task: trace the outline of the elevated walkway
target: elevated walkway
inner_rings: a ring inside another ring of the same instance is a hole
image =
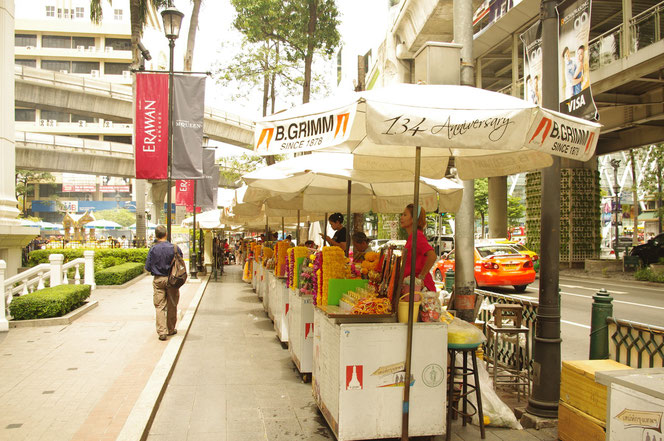
[[[132,87],[120,85],[76,75],[49,71],[16,65],[15,70],[15,106],[68,112],[125,123],[131,123],[133,114]],[[254,122],[233,114],[216,109],[205,107],[204,132],[210,139],[241,147],[250,148],[253,142],[253,134]]]

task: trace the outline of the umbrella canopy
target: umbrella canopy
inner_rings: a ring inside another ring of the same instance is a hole
[[[85,224],[85,229],[100,229],[107,230],[118,229],[122,229],[123,226],[115,222],[107,220],[94,220],[96,221],[89,222]]]
[[[196,222],[200,228],[207,229],[220,229],[226,227],[220,220],[222,214],[222,210],[216,209],[201,213],[196,215]],[[183,220],[181,225],[184,227],[190,227],[193,225],[194,217],[192,216]]]
[[[147,222],[146,228],[149,230],[153,230],[156,229],[157,225],[150,222]],[[136,230],[136,222],[128,227],[131,230]]]
[[[41,223],[26,219],[21,219],[20,221],[20,225],[22,226],[29,227],[41,227]]]
[[[53,230],[61,230],[64,228],[62,224],[58,224],[42,221],[39,226],[41,230],[48,230],[46,231]]]
[[[601,125],[539,107],[524,100],[495,92],[464,86],[400,84],[385,88],[333,97],[299,106],[257,122],[254,137],[255,153],[267,155],[319,150],[353,152],[355,169],[382,170],[414,170],[415,162],[402,159],[415,157],[414,145],[421,147],[422,162],[420,175],[432,178],[443,178],[449,157],[454,157],[460,179],[502,176],[549,167],[552,162],[551,154],[585,162],[593,156]]]
[[[413,199],[413,186],[414,174],[406,170],[361,170],[353,169],[353,155],[341,153],[317,153],[297,157],[256,170],[242,176],[248,187],[243,196],[243,201],[248,204],[266,201],[266,205],[271,208],[279,208],[302,209],[312,213],[343,211],[347,210],[348,182],[351,181],[351,212],[373,211],[380,213],[400,213]],[[420,202],[427,211],[457,211],[461,201],[463,187],[460,183],[450,179],[433,179],[421,178],[420,193]]]

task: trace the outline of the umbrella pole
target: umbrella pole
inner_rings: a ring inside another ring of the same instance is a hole
[[[266,224],[265,227],[265,241],[269,241],[270,240],[269,235],[269,226],[267,213],[266,212],[265,219]]]
[[[323,236],[326,236],[327,226],[328,213],[327,212],[324,214],[324,218],[322,226],[322,231]],[[327,243],[327,239],[323,239],[323,245],[324,247]]]
[[[406,441],[409,439],[408,432],[409,414],[410,392],[411,365],[412,359],[413,321],[414,303],[415,281],[417,276],[416,271],[416,251],[418,232],[417,224],[419,219],[419,193],[420,175],[421,153],[421,146],[416,147],[415,166],[414,196],[413,211],[413,222],[411,238],[410,264],[411,268],[410,275],[408,313],[407,338],[404,389],[402,415],[402,435],[401,440]]]
[[[300,211],[298,208],[297,213],[297,217],[296,236],[296,241],[298,246],[300,246]]]
[[[346,234],[346,247],[345,252],[347,258],[349,256],[350,246],[351,224],[351,187],[352,181],[348,179],[347,184],[347,220],[346,225],[347,223]]]
[[[192,256],[190,256],[190,270],[192,279],[197,279],[196,251],[196,210],[197,212],[196,205],[196,180],[193,180],[193,230],[192,228],[193,234],[193,250],[192,254],[194,258],[192,266]]]
[[[284,217],[282,217],[282,240],[285,240],[286,236],[285,231],[285,226]]]

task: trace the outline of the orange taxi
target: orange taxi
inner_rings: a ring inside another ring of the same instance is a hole
[[[522,254],[509,245],[499,244],[488,244],[486,245],[476,245],[474,255],[474,270],[476,285],[480,287],[505,286],[509,285],[513,286],[516,292],[524,292],[527,286],[534,282],[536,275],[532,260],[528,255]],[[455,270],[455,252],[454,250],[437,262],[434,271],[434,280],[443,281],[445,272],[450,269]]]

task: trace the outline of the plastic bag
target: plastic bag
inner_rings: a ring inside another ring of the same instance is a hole
[[[465,321],[455,317],[448,325],[448,343],[460,345],[480,344],[485,342],[486,338],[480,329]]]
[[[403,281],[402,290],[401,289],[401,294],[408,294],[410,291],[410,276],[406,276]],[[426,289],[423,285],[423,282],[419,279],[416,278],[415,285],[415,291],[418,292],[426,291]]]
[[[482,360],[477,360],[478,375],[480,383],[483,413],[485,424],[495,427],[503,427],[520,430],[522,427],[512,411],[497,395],[493,388],[492,381]],[[467,396],[476,408],[477,406],[475,393],[472,393]],[[479,425],[479,418],[476,413],[472,418],[472,424]],[[462,359],[457,355],[458,360],[457,363],[461,364]]]
[[[422,293],[422,302],[420,305],[420,322],[439,322],[441,317],[442,307],[437,293],[426,291]]]

